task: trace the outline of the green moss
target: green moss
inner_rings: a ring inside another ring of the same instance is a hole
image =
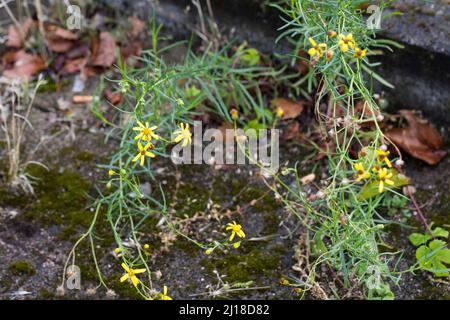
[[[219,257],[209,256],[201,261],[201,265],[210,271],[217,270],[222,274],[227,274],[227,282],[243,282],[251,280],[256,280],[277,270],[281,262],[281,254],[286,250],[283,248],[278,246],[274,246],[263,248],[247,243],[242,247],[246,247],[246,252],[232,251],[226,255],[222,255]]]
[[[11,274],[18,276],[22,276],[26,275],[27,276],[31,276],[35,274],[36,272],[34,268],[29,262],[20,260],[21,261],[16,261],[12,263],[9,265],[8,270]]]
[[[123,274],[117,274],[107,279],[107,283],[111,285],[112,289],[120,296],[123,297],[138,300],[142,300],[143,298],[137,291],[128,281],[121,283],[119,280],[122,275]]]
[[[45,289],[40,289],[38,293],[38,298],[41,299],[48,300],[52,300],[56,298],[55,294]]]
[[[24,198],[6,189],[0,189],[0,206],[19,206],[25,203]]]
[[[27,203],[25,209],[24,218],[30,221],[34,221],[47,226],[53,225],[57,225],[63,228],[69,228],[66,234],[78,227],[88,227],[92,221],[93,213],[86,209],[87,205],[87,196],[90,186],[82,177],[80,174],[69,171],[65,171],[61,173],[49,172],[40,167],[34,166],[29,169],[29,174],[38,179],[35,187],[36,193],[36,200],[31,203]],[[24,199],[24,203],[30,200]]]
[[[208,194],[209,190],[206,190],[194,183],[183,183],[179,188],[176,193],[177,194],[172,194],[169,200],[173,206],[175,210],[175,215],[180,217],[185,216],[191,217],[197,212],[205,210],[209,198]]]
[[[80,152],[76,155],[75,155],[74,159],[85,162],[90,162],[94,160],[95,159],[95,155],[92,153],[85,151],[81,151],[83,152]]]

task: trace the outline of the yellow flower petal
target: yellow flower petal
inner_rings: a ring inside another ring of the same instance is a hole
[[[315,47],[317,44],[315,40],[311,37],[309,37],[308,40],[310,42],[311,46]]]
[[[134,269],[133,270],[132,269],[133,273],[137,274],[146,272],[147,270],[144,268],[140,268],[142,269]]]
[[[131,271],[130,270],[128,266],[124,263],[121,264],[121,265],[123,269],[127,272]]]
[[[378,188],[379,193],[383,193],[384,189],[384,185],[383,181],[380,181],[379,184],[379,190]]]
[[[125,274],[120,278],[120,282],[123,282],[127,280],[129,276],[129,274],[127,273]]]
[[[132,282],[135,287],[140,283],[139,279],[135,276],[134,275],[130,277],[130,278]]]
[[[139,154],[135,156],[132,160],[132,162],[136,162],[139,158],[141,156],[140,153]]]

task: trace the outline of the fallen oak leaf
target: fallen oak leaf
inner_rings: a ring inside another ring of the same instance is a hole
[[[87,59],[88,58],[84,57],[82,58],[66,60],[63,67],[60,72],[62,74],[72,74],[80,72],[84,67],[87,63]]]
[[[13,60],[14,63],[11,69],[4,70],[3,75],[8,78],[15,78],[26,81],[43,69],[47,67],[44,59],[40,56],[27,53],[23,50],[20,50],[11,55],[9,58]]]
[[[407,120],[409,125],[412,129],[416,130],[418,134],[421,141],[427,143],[430,147],[434,149],[438,149],[442,148],[443,144],[443,139],[437,130],[430,125],[422,119],[416,118],[412,110],[400,110],[399,113]]]
[[[78,40],[78,35],[68,30],[58,27],[57,27],[53,33],[53,36],[59,38],[67,40]]]
[[[282,98],[276,98],[272,100],[272,104],[274,105],[276,109],[281,109],[283,113],[283,119],[291,119],[295,118],[300,115],[304,108],[304,104],[301,101],[297,102],[288,99]]]
[[[118,105],[123,101],[123,97],[121,94],[117,92],[113,92],[112,90],[108,89],[107,88],[104,92],[104,97],[113,105]]]
[[[133,16],[129,18],[129,20],[131,24],[131,29],[128,34],[135,38],[140,34],[145,27],[146,25],[146,23],[137,17],[135,16]]]
[[[300,125],[298,121],[293,121],[295,122],[290,123],[287,127],[282,130],[282,133],[280,137],[283,140],[291,140],[299,136],[300,132]]]
[[[74,33],[65,29],[58,27],[52,26],[48,26],[46,35],[47,43],[48,48],[52,51],[58,53],[63,53],[67,52],[72,49],[75,45],[77,40],[78,40],[78,36]]]
[[[8,36],[6,44],[7,47],[22,48],[25,42],[25,39],[31,27],[33,22],[32,19],[28,18],[20,25],[20,30],[15,26],[14,25],[10,25],[8,29]]]
[[[317,176],[313,173],[311,173],[309,174],[304,176],[300,178],[300,181],[302,185],[306,185],[314,181],[316,177]]]
[[[427,164],[434,165],[441,161],[446,156],[447,152],[439,149],[443,146],[443,140],[437,130],[416,117],[411,110],[400,110],[399,112],[408,122],[409,127],[403,128],[394,128],[385,132],[386,137],[410,155],[426,162]]]
[[[95,46],[92,63],[93,66],[104,67],[108,67],[112,66],[116,59],[115,55],[116,51],[116,42],[114,37],[110,33],[106,32],[101,32],[100,34],[98,43]]]

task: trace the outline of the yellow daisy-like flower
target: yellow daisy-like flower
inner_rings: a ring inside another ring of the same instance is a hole
[[[312,47],[308,50],[308,54],[312,57],[317,56],[320,58],[324,55],[323,54],[327,47],[328,46],[324,43],[317,44],[317,43],[313,38],[309,37],[308,39]]]
[[[389,151],[384,151],[380,149],[377,149],[376,152],[377,160],[380,164],[384,162],[385,162],[388,167],[391,168],[392,166],[392,165],[388,157],[390,153]]]
[[[341,51],[345,53],[346,52],[351,48],[351,49],[355,49],[356,45],[356,43],[353,37],[352,33],[350,33],[346,35],[339,35],[339,39],[338,44],[340,48]]]
[[[189,129],[189,125],[188,123],[184,124],[182,122],[179,126],[180,128],[173,133],[176,135],[177,135],[174,140],[177,144],[178,143],[183,140],[182,148],[183,147],[185,147],[189,142],[189,145],[192,141],[191,137],[192,135]]]
[[[327,61],[331,61],[332,60],[334,56],[334,52],[331,50],[327,50],[326,53],[326,59]]]
[[[227,226],[226,231],[231,230],[231,234],[229,238],[230,241],[234,241],[233,240],[236,235],[241,238],[245,238],[245,234],[242,229],[242,227],[240,224],[236,224],[236,223],[234,220],[232,223],[228,223]]]
[[[160,137],[153,132],[157,129],[157,126],[155,126],[149,127],[149,123],[145,121],[145,126],[142,122],[138,121],[137,120],[138,127],[133,127],[134,132],[135,131],[139,131],[139,133],[134,139],[136,140],[141,139],[144,141],[150,141],[153,137],[153,139],[158,140],[159,138]]]
[[[147,270],[145,269],[131,269],[124,263],[121,264],[122,268],[127,272],[120,278],[120,282],[123,282],[127,280],[128,279],[130,279],[132,283],[135,287],[140,283],[139,279],[136,276],[136,274],[143,273]]]
[[[355,51],[353,56],[356,58],[361,59],[365,56],[366,56],[367,52],[367,50],[365,49],[361,50],[360,48],[355,48]]]
[[[135,162],[139,160],[140,158],[140,165],[143,166],[145,161],[145,157],[148,157],[153,158],[157,155],[147,150],[149,149],[153,149],[153,145],[150,143],[149,143],[144,147],[139,141],[138,144],[138,153],[132,161]]]
[[[327,36],[330,38],[334,38],[337,34],[334,30],[328,30],[327,32]]]
[[[391,186],[395,184],[391,179],[393,177],[393,173],[388,171],[387,168],[381,168],[378,172],[379,187],[378,189],[379,193],[383,193],[384,191],[384,185],[386,184]]]
[[[362,179],[366,179],[370,178],[370,173],[364,169],[364,167],[361,163],[357,163],[353,165],[357,175],[357,177],[356,181],[358,182],[362,180]]]
[[[239,116],[238,111],[239,110],[237,110],[233,108],[233,109],[230,110],[231,117],[233,120],[237,120]]]
[[[167,295],[168,291],[167,286],[164,286],[164,289],[160,299],[163,300],[172,300],[172,298],[171,297]]]
[[[281,108],[279,107],[277,108],[275,114],[276,112],[276,117],[280,118],[283,117],[284,113],[284,110]]]

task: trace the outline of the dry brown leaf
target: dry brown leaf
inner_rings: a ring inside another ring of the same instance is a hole
[[[62,28],[53,26],[48,26],[47,29],[46,40],[47,38],[47,45],[50,50],[57,53],[63,53],[67,52],[72,49],[75,45],[78,38],[76,34],[72,32]]]
[[[129,20],[131,23],[131,29],[129,32],[129,34],[133,37],[137,37],[142,31],[145,28],[146,24],[146,23],[135,16],[131,17],[130,16]]]
[[[301,74],[305,75],[308,73],[310,66],[308,61],[309,59],[308,54],[303,50],[299,50],[297,54],[299,58],[297,59],[296,64],[297,69]],[[303,59],[302,59],[300,58],[305,58]],[[306,59],[306,61],[305,61],[304,59]]]
[[[78,39],[78,35],[68,30],[58,27],[57,27],[53,33],[53,36],[58,38],[67,40],[71,40],[73,41]]]
[[[385,133],[388,138],[406,152],[414,157],[422,160],[431,165],[437,164],[448,152],[439,149],[443,147],[443,140],[437,130],[414,115],[413,111],[409,110],[400,110],[399,112],[408,122],[408,128],[394,128],[389,130]]]
[[[299,136],[300,130],[300,125],[298,121],[294,121],[286,127],[287,128],[282,131],[282,134],[280,138],[284,140],[290,140],[295,138]]]
[[[121,103],[123,99],[123,97],[120,93],[114,92],[109,89],[106,89],[104,93],[105,98],[113,105],[117,105]]]
[[[67,52],[72,49],[75,44],[73,41],[56,38],[51,38],[53,39],[47,39],[47,45],[50,50],[57,53],[63,53]]]
[[[93,57],[92,65],[100,67],[108,67],[112,66],[116,59],[115,56],[116,46],[116,42],[114,38],[110,33],[106,32],[101,32],[99,37],[99,41]]]
[[[6,47],[22,48],[24,44],[25,40],[24,37],[26,38],[27,35],[32,25],[33,21],[29,18],[28,18],[20,25],[21,33],[14,25],[10,25],[8,29],[8,39],[6,43]]]
[[[302,177],[301,179],[300,177],[300,182],[304,185],[306,185],[312,182],[313,182],[316,177],[314,173],[311,173],[307,175]]]
[[[272,104],[277,108],[279,108],[284,111],[283,112],[283,119],[291,119],[295,118],[300,115],[304,108],[304,104],[300,101],[296,102],[288,99],[282,98],[277,98],[272,100]]]
[[[71,59],[66,60],[64,65],[60,72],[63,74],[71,74],[78,73],[79,71],[83,69],[87,62],[87,57],[82,57],[84,58]]]
[[[3,75],[8,78],[17,78],[26,81],[30,79],[34,75],[43,69],[46,68],[46,64],[43,58],[37,55],[29,54],[24,51],[23,49],[12,54],[8,59],[13,59],[13,67],[4,71]]]
[[[127,45],[126,46],[121,48],[120,52],[121,56],[121,61],[126,62],[127,65],[134,65],[137,60],[132,61],[134,60],[131,58],[140,56],[142,51],[142,46],[140,43],[136,42],[132,42]]]

